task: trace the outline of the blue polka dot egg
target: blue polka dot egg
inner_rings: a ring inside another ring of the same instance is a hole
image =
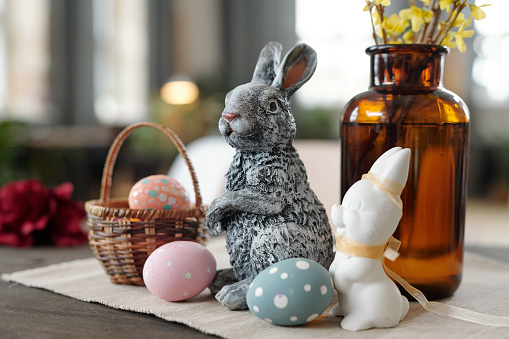
[[[247,293],[247,303],[251,312],[259,318],[276,325],[291,326],[300,325],[316,319],[329,307],[333,297],[333,285],[328,271],[321,265],[311,260],[302,258],[292,258],[274,264],[258,274],[252,283]]]
[[[157,209],[164,210],[184,208],[190,208],[190,201],[188,193],[185,189],[177,180],[165,175],[153,175],[140,180],[131,188],[128,199],[130,209]]]

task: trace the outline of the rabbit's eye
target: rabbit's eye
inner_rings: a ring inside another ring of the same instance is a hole
[[[277,113],[279,110],[279,105],[277,101],[273,99],[269,101],[266,108],[267,113]]]

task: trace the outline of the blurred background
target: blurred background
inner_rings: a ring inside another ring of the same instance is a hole
[[[168,125],[187,144],[204,136],[218,135],[217,126],[226,93],[234,87],[250,80],[259,52],[266,42],[274,40],[283,43],[285,53],[298,42],[306,42],[318,52],[318,67],[314,76],[291,100],[297,123],[299,140],[323,140],[338,143],[340,110],[351,97],[368,87],[369,57],[363,52],[372,42],[369,14],[363,11],[364,1],[310,0],[139,0],[0,0],[0,186],[12,180],[36,177],[51,187],[70,180],[75,184],[75,198],[84,201],[98,197],[104,159],[113,139],[123,127],[134,122],[152,121]],[[487,211],[486,206],[507,206],[509,179],[509,26],[502,16],[509,12],[509,1],[493,0],[490,7],[484,7],[488,19],[475,23],[476,35],[467,41],[467,52],[462,54],[454,50],[446,57],[444,86],[464,99],[470,108],[472,125],[469,179],[469,199],[482,202],[472,208]],[[119,157],[114,178],[114,194],[125,196],[134,182],[147,175],[167,172],[175,156],[176,150],[158,131],[141,130],[130,137]],[[392,0],[394,6],[407,6],[407,1]]]

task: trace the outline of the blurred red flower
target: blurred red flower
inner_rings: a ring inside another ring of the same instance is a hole
[[[64,183],[52,190],[45,187],[40,181],[33,179],[9,183],[0,189],[0,244],[19,247],[29,247],[34,245],[51,244],[58,246],[69,246],[83,244],[86,240],[86,235],[81,229],[81,224],[86,214],[82,204],[71,200],[73,189],[72,183]]]

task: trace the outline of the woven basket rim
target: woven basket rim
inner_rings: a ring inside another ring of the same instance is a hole
[[[147,220],[158,218],[179,218],[194,217],[198,218],[204,216],[207,208],[203,205],[198,207],[194,205],[189,208],[182,208],[170,210],[133,209],[125,207],[119,207],[120,204],[128,206],[128,200],[124,198],[115,198],[105,201],[100,199],[90,200],[85,203],[85,211],[90,215],[102,218],[106,217],[127,218],[133,218]]]

